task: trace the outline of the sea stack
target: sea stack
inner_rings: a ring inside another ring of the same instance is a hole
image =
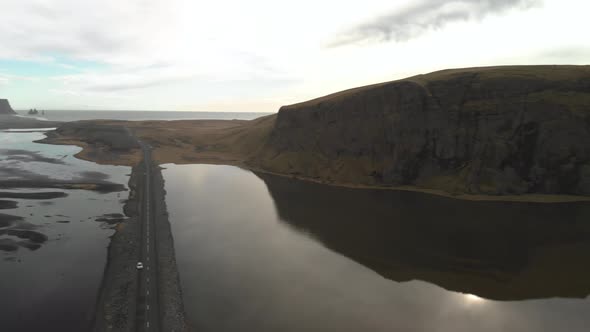
[[[16,113],[11,107],[7,99],[0,99],[0,114],[16,114]]]

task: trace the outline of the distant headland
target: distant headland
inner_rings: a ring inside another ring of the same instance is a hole
[[[16,114],[16,113],[12,108],[8,100],[6,99],[0,99],[0,114]]]
[[[0,129],[23,129],[46,128],[53,128],[58,126],[62,122],[52,121],[46,121],[31,117],[26,117],[18,116],[17,112],[13,110],[8,100],[6,99],[0,99]]]

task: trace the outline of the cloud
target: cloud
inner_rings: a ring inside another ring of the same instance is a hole
[[[122,93],[172,85],[190,80],[217,81],[242,79],[247,80],[260,77],[266,80],[281,78],[288,75],[276,68],[264,53],[242,38],[237,37],[234,28],[245,23],[232,23],[238,19],[249,20],[246,16],[236,13],[227,13],[227,5],[205,5],[189,0],[103,0],[99,1],[59,0],[2,0],[3,18],[0,22],[0,45],[10,45],[0,48],[0,59],[27,61],[57,67],[64,70],[51,75],[51,91],[60,91],[78,95],[121,92]],[[0,84],[7,84],[16,78],[0,75]],[[257,41],[257,35],[249,34],[248,38]],[[228,26],[224,19],[233,22]]]
[[[262,109],[274,111],[275,100],[290,103],[347,88],[449,67],[510,63],[583,62],[588,53],[577,49],[588,46],[583,32],[589,30],[590,24],[584,15],[590,11],[590,2],[581,0],[544,0],[542,8],[524,13],[519,11],[538,4],[540,0],[398,0],[339,1],[335,0],[302,0],[291,2],[264,0],[235,0],[213,1],[172,0],[2,0],[0,30],[0,91],[17,108],[76,109],[158,109],[189,108],[219,102],[213,109],[236,108],[241,101],[246,109]],[[403,41],[421,36],[420,40],[400,47],[385,40]],[[332,46],[360,43],[363,47],[326,48],[326,41],[332,41]],[[553,54],[540,54],[545,50],[557,50],[560,45],[573,47]],[[435,36],[421,35],[440,28],[449,29]],[[423,56],[425,49],[437,49],[436,56]],[[452,30],[452,25],[461,22],[462,31]],[[494,17],[483,24],[478,20]]]
[[[0,22],[0,43],[11,46],[0,49],[0,58],[11,58],[41,60],[56,54],[63,54],[80,59],[110,61],[118,61],[117,54],[131,51],[144,52],[151,46],[149,40],[156,37],[153,32],[156,27],[164,33],[169,33],[174,24],[161,23],[155,26],[153,21],[169,17],[171,9],[163,1],[149,0],[140,0],[117,1],[112,0],[96,1],[61,0],[32,0],[28,1],[6,0],[2,3],[3,18]]]
[[[0,85],[7,85],[11,83],[16,81],[20,81],[35,82],[39,80],[38,78],[34,77],[18,75],[7,74],[3,73],[0,72]]]
[[[125,91],[153,87],[182,81],[194,78],[197,74],[186,70],[186,68],[171,66],[159,64],[142,67],[120,68],[97,72],[93,71],[54,77],[54,80],[59,82],[65,87],[67,91],[91,92],[98,93],[102,92],[107,93],[119,91]]]
[[[590,59],[590,47],[577,45],[575,46],[567,46],[556,48],[549,49],[537,55],[540,58],[544,59],[549,63],[583,63],[587,64],[590,63],[588,59]]]
[[[452,22],[470,20],[480,20],[488,15],[501,13],[514,8],[524,10],[541,4],[542,0],[422,0],[414,3],[410,6],[387,15],[378,17],[355,27],[338,35],[327,46],[334,47],[365,42],[406,41],[417,37],[429,30],[439,29]]]

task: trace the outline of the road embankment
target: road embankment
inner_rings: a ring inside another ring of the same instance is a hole
[[[142,162],[133,167],[129,182],[130,196],[124,207],[124,211],[128,219],[118,224],[108,249],[108,259],[96,308],[96,318],[93,331],[136,331],[137,294],[139,285],[139,273],[136,267],[140,251],[143,218],[141,212],[146,201],[145,166]],[[179,275],[176,264],[173,241],[165,201],[165,194],[163,178],[159,167],[153,167],[151,187],[156,229],[156,242],[158,265],[158,283],[161,331],[187,331],[186,327]]]
[[[129,182],[130,194],[124,208],[124,213],[128,218],[117,225],[116,231],[112,237],[108,249],[108,257],[97,302],[94,327],[93,331],[135,331],[136,296],[138,285],[137,271],[135,266],[138,257],[141,232],[141,221],[139,217],[139,211],[141,199],[138,194],[142,192],[143,184],[139,166],[135,166],[132,170]]]
[[[177,266],[175,255],[174,241],[168,216],[165,197],[166,193],[164,183],[164,179],[160,167],[154,165],[152,174],[153,202],[156,231],[156,239],[158,267],[158,273],[160,309],[160,319],[162,331],[187,331],[188,329],[185,316],[180,278]]]

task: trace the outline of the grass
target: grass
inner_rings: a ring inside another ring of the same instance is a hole
[[[349,89],[324,96],[307,101],[282,107],[284,110],[288,110],[306,107],[313,107],[325,102],[336,102],[359,94],[369,90],[391,84],[406,82],[416,83],[425,87],[433,82],[449,80],[468,74],[472,74],[477,75],[477,79],[481,81],[499,79],[524,79],[554,81],[575,81],[581,79],[587,79],[590,75],[590,66],[538,65],[540,66],[500,66],[448,69],[388,82],[380,83]]]
[[[565,91],[545,90],[545,91],[534,93],[527,95],[527,101],[541,103],[557,105],[566,107],[574,113],[577,114],[590,114],[590,93],[586,93],[574,91]]]
[[[305,152],[291,151],[277,151],[272,136],[276,121],[281,118],[279,113],[249,121],[234,120],[150,121],[128,122],[96,121],[97,124],[117,124],[129,127],[143,140],[155,147],[154,158],[160,163],[205,163],[238,165],[271,173],[331,184],[356,187],[379,187],[384,185],[374,175],[381,174],[388,157],[380,156],[358,158],[348,157],[328,158],[320,151],[311,146],[306,147]],[[300,109],[319,108],[324,103],[335,105],[380,87],[406,82],[425,89],[429,94],[433,83],[441,83],[468,75],[473,78],[473,82],[467,79],[467,84],[490,83],[501,87],[504,82],[512,84],[507,86],[520,86],[531,80],[547,82],[552,84],[540,84],[536,91],[514,97],[480,95],[477,99],[466,100],[461,109],[466,112],[478,111],[487,112],[495,111],[508,105],[517,106],[525,101],[530,105],[536,103],[548,104],[569,109],[573,114],[586,116],[590,111],[590,92],[584,92],[584,84],[578,84],[582,80],[590,82],[590,66],[503,66],[444,70],[399,80],[350,89],[304,102],[282,107],[283,111],[294,112]],[[409,186],[403,186],[409,190],[428,191],[438,194],[444,193],[461,198],[461,194],[468,192],[466,168],[443,174],[438,174]],[[494,180],[479,182],[481,192],[492,193],[497,191]],[[89,159],[101,156],[101,151],[89,151],[89,147],[83,146],[85,150],[80,154]],[[123,163],[133,163],[139,158],[131,153]],[[297,132],[287,139],[297,141]],[[75,137],[65,137],[69,142],[77,141]],[[540,200],[556,200],[543,195]],[[353,122],[338,125],[355,126]],[[506,131],[512,127],[507,123]]]

